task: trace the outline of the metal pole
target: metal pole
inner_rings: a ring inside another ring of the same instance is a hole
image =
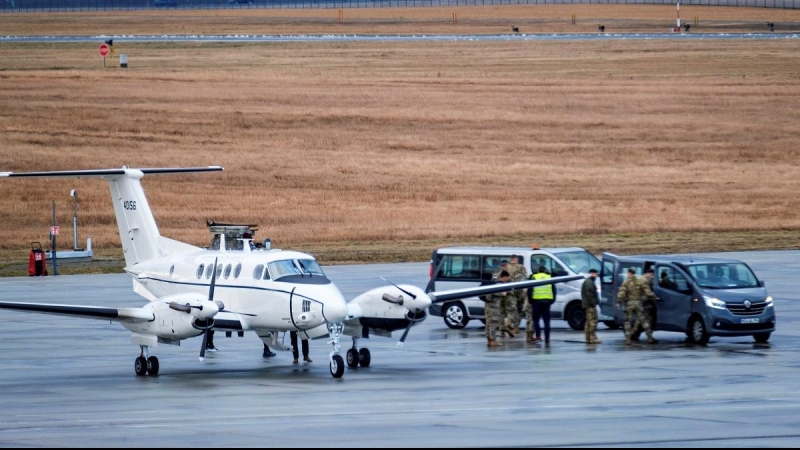
[[[76,190],[72,190],[71,195],[73,198],[74,209],[73,222],[73,226],[74,250],[79,252],[78,229],[78,201],[77,194]]]
[[[57,237],[52,228],[51,230],[51,257],[53,265],[54,276],[58,276],[57,261]],[[52,226],[56,228],[56,202],[52,200]]]

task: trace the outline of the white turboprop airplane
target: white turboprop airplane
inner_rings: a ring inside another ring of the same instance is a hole
[[[353,346],[346,355],[349,367],[369,367],[372,356],[367,348],[358,348],[358,341],[373,334],[390,337],[393,331],[405,330],[399,344],[403,344],[411,328],[426,318],[428,307],[433,303],[569,281],[580,277],[559,277],[541,281],[526,281],[442,292],[428,292],[411,285],[394,285],[373,289],[347,302],[338,288],[327,278],[313,256],[295,251],[254,249],[250,239],[242,239],[237,251],[226,250],[225,235],[221,233],[219,250],[206,250],[161,236],[141,185],[141,179],[146,175],[223,171],[221,167],[165,169],[122,169],[26,173],[0,172],[0,178],[101,178],[109,182],[126,264],[126,272],[133,276],[133,290],[150,302],[141,308],[116,308],[8,302],[0,302],[0,309],[71,316],[118,322],[132,333],[132,342],[140,347],[141,353],[135,361],[135,373],[139,376],[159,374],[159,360],[149,353],[160,344],[180,345],[181,340],[203,336],[199,360],[204,358],[209,329],[238,333],[253,331],[267,344],[279,347],[277,340],[279,332],[298,331],[302,338],[311,339],[329,336],[334,351],[330,354],[330,372],[335,379],[343,376],[345,361],[340,354],[342,336],[352,336]]]

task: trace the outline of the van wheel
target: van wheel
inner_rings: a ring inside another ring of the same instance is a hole
[[[697,344],[704,345],[708,343],[710,338],[705,325],[702,318],[696,316],[691,319],[688,333],[690,341]]]
[[[444,312],[443,316],[445,324],[452,329],[462,329],[466,327],[470,320],[464,306],[459,303],[452,303],[446,305],[444,308]]]
[[[769,340],[771,336],[771,333],[761,333],[753,335],[754,338],[757,343],[762,344],[768,343]]]
[[[620,325],[618,324],[614,321],[604,321],[603,324],[608,328],[612,330],[616,330],[620,329]]]
[[[584,330],[585,327],[586,315],[584,310],[580,302],[575,302],[567,306],[565,316],[567,321],[570,327],[574,330]]]

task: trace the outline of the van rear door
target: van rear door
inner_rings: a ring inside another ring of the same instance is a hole
[[[633,268],[636,272],[637,276],[642,276],[644,269],[644,262],[640,260],[625,258],[609,253],[602,253],[602,260],[601,283],[601,294],[600,305],[602,314],[609,317],[613,317],[617,324],[622,325],[624,322],[624,311],[615,307],[618,292],[622,284],[626,280],[628,268]]]

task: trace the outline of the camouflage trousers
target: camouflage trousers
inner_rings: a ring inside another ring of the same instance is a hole
[[[492,300],[485,302],[485,306],[486,334],[487,340],[492,341],[496,339],[498,331],[504,326],[500,321],[502,316],[500,309],[500,300]]]
[[[521,322],[520,311],[520,303],[522,300],[522,295],[516,292],[510,292],[504,297],[501,309],[504,319],[504,326],[510,328],[518,328]]]
[[[639,301],[627,302],[627,307],[625,311],[625,316],[624,327],[626,339],[630,339],[638,330],[640,326],[642,327],[647,334],[649,338],[652,338],[652,332],[648,316],[645,310],[643,303]],[[632,325],[633,318],[636,320],[636,324]]]
[[[585,308],[585,339],[587,343],[599,340],[597,337],[596,332],[598,321],[598,315],[596,306],[592,306]]]

